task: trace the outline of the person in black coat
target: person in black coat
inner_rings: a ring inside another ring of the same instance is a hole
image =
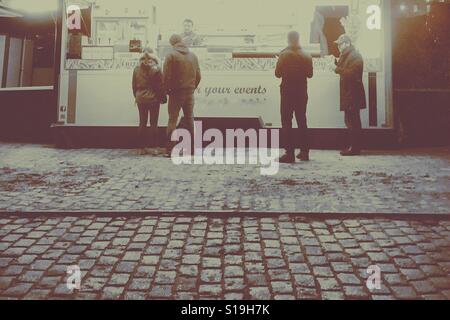
[[[163,76],[158,58],[150,51],[145,51],[140,60],[140,65],[136,67],[133,73],[132,86],[134,97],[139,110],[139,144],[141,148],[141,153],[145,155],[145,148],[148,144],[146,140],[145,132],[150,117],[150,126],[152,142],[152,145],[155,145],[159,117],[160,105],[167,103],[167,99],[163,82]]]
[[[360,111],[366,108],[366,96],[363,81],[364,62],[361,55],[352,44],[351,38],[345,34],[340,36],[336,43],[341,54],[336,66],[335,72],[340,75],[340,110],[345,113],[345,124],[348,129],[350,146],[341,152],[341,156],[352,156],[359,155],[361,151],[360,139],[362,126],[361,123]]]
[[[301,49],[300,44],[299,33],[294,31],[288,34],[288,42],[289,46],[281,52],[277,64],[275,74],[276,78],[282,78],[281,91],[281,107],[282,133],[286,143],[286,154],[279,159],[280,163],[295,163],[295,141],[294,132],[292,128],[292,122],[294,113],[301,136],[301,153],[296,157],[302,161],[309,161],[309,148],[307,120],[306,113],[308,100],[307,84],[308,78],[313,78],[313,68],[312,57]]]

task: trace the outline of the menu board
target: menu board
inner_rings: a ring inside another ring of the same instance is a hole
[[[114,51],[113,47],[91,46],[84,46],[82,50],[82,59],[87,60],[110,60],[114,59]]]
[[[147,20],[139,18],[133,19],[124,18],[116,19],[102,19],[96,19],[96,29],[95,40],[97,45],[106,45],[110,46],[119,45],[129,46],[130,40],[140,40],[143,45],[147,45]]]

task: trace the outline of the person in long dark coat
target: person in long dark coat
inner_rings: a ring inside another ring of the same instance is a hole
[[[336,43],[341,54],[336,67],[335,72],[340,75],[340,110],[345,113],[345,123],[348,130],[349,142],[349,147],[341,152],[341,156],[351,156],[360,155],[361,151],[361,133],[362,129],[360,113],[362,109],[366,109],[366,96],[363,81],[364,61],[361,55],[352,44],[351,38],[345,34],[340,36]]]

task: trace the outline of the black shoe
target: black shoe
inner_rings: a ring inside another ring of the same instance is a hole
[[[361,153],[361,151],[352,147],[348,149],[349,150],[343,151],[341,152],[341,156],[359,156]]]
[[[174,142],[170,141],[169,140],[166,144],[166,149],[165,147],[166,151],[165,149],[166,153],[166,156],[171,157],[172,151],[176,144]]]
[[[295,158],[293,154],[292,155],[286,154],[284,155],[280,158],[279,158],[278,162],[281,163],[287,164],[291,164],[295,163]]]
[[[309,152],[310,151],[302,151],[297,155],[297,159],[301,160],[299,161],[303,161],[305,162],[310,161]]]
[[[140,148],[137,152],[138,155],[143,156],[148,154],[146,148]]]

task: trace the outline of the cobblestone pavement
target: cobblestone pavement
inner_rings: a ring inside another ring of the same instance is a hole
[[[334,151],[312,151],[312,162],[292,165],[281,165],[280,172],[274,176],[261,176],[259,166],[205,166],[193,165],[176,166],[168,159],[158,156],[137,156],[135,150],[60,150],[48,147],[35,145],[0,144],[0,210],[7,211],[124,210],[196,211],[205,212],[215,211],[296,212],[345,212],[448,213],[450,205],[450,152],[445,149],[419,151],[371,152],[362,157],[342,158]]]
[[[39,299],[51,298],[80,299],[261,299],[450,299],[450,221],[414,221],[352,218],[340,220],[313,220],[308,216],[285,215],[274,217],[150,216],[101,217],[97,216],[67,217],[38,215],[29,217],[11,216],[5,213],[0,218],[0,298]],[[72,292],[67,289],[67,266],[79,265],[81,272],[81,290]],[[366,285],[367,267],[376,264],[381,270],[381,289],[369,291]]]

